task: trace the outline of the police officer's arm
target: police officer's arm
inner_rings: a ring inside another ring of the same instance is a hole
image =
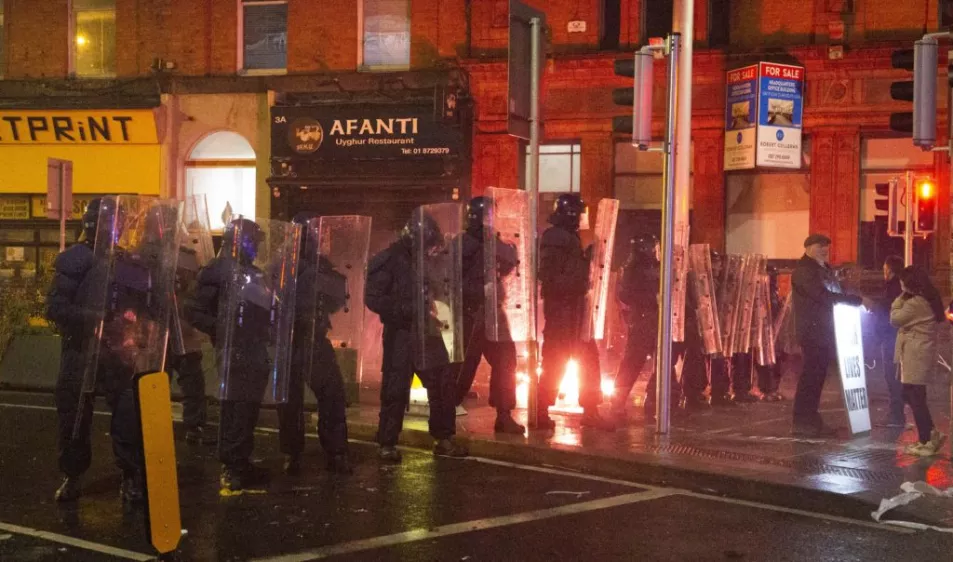
[[[515,269],[519,262],[517,249],[514,244],[500,242],[497,247],[497,258],[499,265],[500,272],[504,275],[508,275]]]
[[[200,331],[214,337],[216,331],[219,299],[221,290],[221,280],[217,271],[216,262],[213,261],[199,272],[194,292],[186,299],[184,310],[187,321]]]
[[[77,292],[92,264],[91,256],[86,259],[79,258],[77,250],[60,254],[54,262],[54,276],[47,295],[46,317],[61,330],[83,324],[85,320],[82,304],[77,303]]]
[[[365,293],[365,300],[368,308],[380,316],[382,322],[394,324],[404,323],[409,324],[412,320],[412,303],[403,303],[392,294],[393,280],[392,273],[388,270],[389,252],[385,250],[373,258],[369,265]]]
[[[864,302],[861,297],[840,293],[835,293],[827,289],[821,276],[819,268],[798,267],[794,272],[792,279],[792,285],[798,293],[820,304],[831,308],[836,304],[843,303],[858,306]]]

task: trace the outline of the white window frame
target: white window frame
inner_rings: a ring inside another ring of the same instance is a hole
[[[290,3],[286,0],[236,0],[238,7],[237,28],[237,58],[236,67],[238,75],[249,76],[259,76],[282,75],[288,74],[286,59],[286,67],[282,69],[244,69],[244,52],[245,48],[244,39],[244,8],[248,5],[254,6],[269,5],[287,5]],[[286,21],[286,35],[288,30]]]
[[[77,74],[75,58],[77,54],[76,47],[76,13],[74,5],[74,0],[68,0],[68,75],[71,76],[84,79],[109,79],[117,77],[117,72],[105,73],[94,75],[90,75],[78,76]],[[115,20],[117,9],[114,2],[114,7],[113,11]],[[118,64],[118,52],[117,54],[117,66]],[[116,47],[118,50],[118,41]]]
[[[364,61],[364,6],[365,0],[357,0],[357,70],[363,72],[394,72],[411,70],[410,59],[407,65],[366,65]],[[411,25],[410,5],[410,1],[408,0],[408,25]],[[412,43],[411,45],[411,56],[412,54]]]

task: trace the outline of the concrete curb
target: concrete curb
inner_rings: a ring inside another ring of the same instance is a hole
[[[742,475],[734,475],[710,470],[703,466],[689,468],[657,455],[631,453],[624,457],[600,455],[578,450],[567,450],[524,443],[509,443],[458,434],[457,439],[468,445],[471,455],[512,463],[551,467],[576,472],[658,486],[678,488],[709,495],[721,496],[844,517],[871,522],[871,512],[876,510],[879,502],[855,496],[779,483],[760,478],[752,471]],[[434,439],[425,431],[405,428],[401,433],[400,444],[411,448],[428,449],[433,447]],[[360,440],[375,441],[377,425],[360,422],[349,422],[349,437]],[[938,523],[898,510],[905,520],[933,524]]]

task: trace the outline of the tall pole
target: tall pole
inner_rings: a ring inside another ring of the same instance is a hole
[[[904,262],[907,267],[913,265],[913,211],[914,191],[913,172],[907,171],[905,177],[904,203],[905,211],[904,246]]]
[[[691,161],[691,131],[694,21],[694,0],[677,0],[673,29],[686,39],[679,45],[677,116],[675,123],[676,131],[675,154],[675,209],[674,213],[677,236],[682,237],[688,234],[690,199]],[[676,245],[687,248],[688,240],[676,239]]]
[[[539,298],[536,278],[538,271],[538,245],[535,241],[538,233],[539,159],[540,127],[539,114],[540,80],[540,62],[542,42],[542,22],[537,16],[530,20],[531,31],[530,104],[529,166],[527,170],[531,225],[531,231],[534,242],[531,246],[531,255],[533,279],[531,279],[533,306],[535,313],[533,320],[533,337],[529,347],[527,418],[530,427],[535,427],[538,411],[539,336],[538,331],[538,308]]]
[[[656,384],[656,429],[659,434],[668,434],[670,426],[670,412],[672,353],[672,297],[675,203],[676,198],[675,173],[675,152],[674,139],[679,77],[677,73],[681,34],[673,33],[668,40],[668,75],[669,79],[665,135],[663,151],[664,157],[663,181],[664,185],[663,212],[662,218],[663,228],[661,246],[661,264],[660,287],[661,301],[660,305]]]
[[[66,209],[65,201],[66,197],[65,190],[66,192],[66,171],[65,166],[62,162],[58,164],[59,191],[60,221],[60,253],[66,250],[66,227],[67,213],[72,211]]]

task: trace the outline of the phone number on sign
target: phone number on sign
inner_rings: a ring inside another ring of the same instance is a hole
[[[401,150],[403,155],[445,155],[450,154],[450,149],[445,147],[443,148],[402,148]]]

